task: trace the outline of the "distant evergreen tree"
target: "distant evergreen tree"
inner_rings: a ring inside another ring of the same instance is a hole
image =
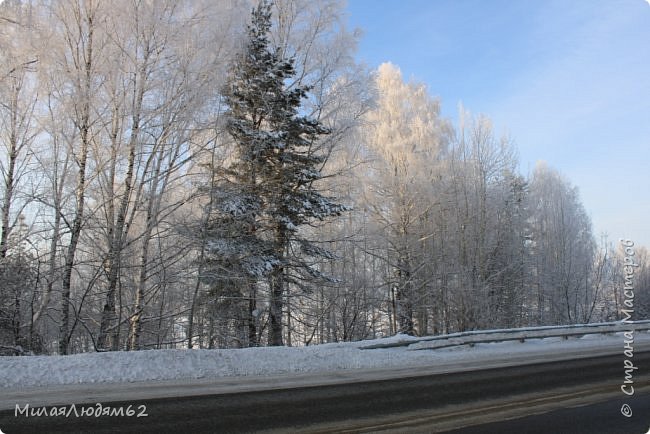
[[[267,278],[269,287],[269,345],[283,345],[283,300],[290,269],[314,277],[323,277],[301,257],[331,257],[329,252],[301,237],[298,228],[316,219],[339,215],[348,208],[318,192],[315,182],[322,178],[321,169],[326,157],[318,153],[317,140],[330,132],[316,120],[300,113],[302,100],[310,89],[298,86],[290,89],[287,84],[295,72],[292,59],[283,59],[278,49],[271,48],[268,36],[271,25],[271,2],[263,1],[253,10],[247,46],[235,64],[224,93],[228,109],[227,130],[235,142],[236,153],[234,162],[220,172],[220,181],[212,196],[214,215],[207,228],[208,240],[204,276],[212,269],[218,279],[225,277],[232,284],[235,279],[248,280],[251,324],[256,314],[255,285],[262,278]],[[299,247],[300,255],[290,254],[291,246]]]

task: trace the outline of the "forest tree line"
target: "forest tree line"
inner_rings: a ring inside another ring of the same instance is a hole
[[[423,84],[404,80],[398,67],[387,62],[374,71],[354,59],[360,32],[346,27],[345,4],[338,0],[215,1],[139,0],[5,0],[0,7],[0,354],[69,354],[92,351],[176,348],[237,348],[262,345],[303,345],[374,338],[400,332],[421,335],[490,328],[608,321],[622,319],[624,255],[619,242],[594,233],[576,187],[561,173],[541,162],[528,174],[520,173],[514,140],[496,134],[487,115],[473,115],[461,107],[456,122],[441,116],[440,103]],[[635,319],[647,318],[650,307],[650,258],[645,247],[635,246]]]

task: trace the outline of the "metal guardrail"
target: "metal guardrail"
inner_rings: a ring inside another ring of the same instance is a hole
[[[650,320],[639,321],[599,323],[576,325],[529,327],[525,328],[459,332],[445,335],[429,336],[416,339],[409,338],[401,341],[374,344],[358,347],[362,349],[376,349],[402,347],[406,347],[410,350],[433,349],[464,345],[473,345],[479,343],[486,343],[519,340],[523,342],[527,339],[539,339],[543,338],[581,336],[589,334],[602,334],[632,331],[650,330]]]

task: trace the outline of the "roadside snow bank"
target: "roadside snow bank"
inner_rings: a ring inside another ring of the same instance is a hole
[[[623,349],[623,335],[589,335],[579,339],[551,338],[527,341],[523,343],[515,342],[494,343],[435,350],[409,351],[404,347],[398,348],[363,350],[358,348],[376,342],[406,341],[418,339],[409,336],[399,335],[381,340],[299,347],[273,347],[238,349],[198,350],[155,350],[128,352],[89,353],[65,356],[0,357],[0,387],[4,389],[79,384],[136,382],[160,380],[179,380],[204,379],[243,376],[264,376],[297,373],[329,372],[342,370],[428,366],[451,363],[460,366],[485,360],[510,360],[515,355],[528,356],[537,361],[542,361],[545,355],[552,355],[563,351],[615,349]],[[650,344],[650,333],[636,333],[637,342]]]

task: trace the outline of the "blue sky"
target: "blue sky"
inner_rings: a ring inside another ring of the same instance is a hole
[[[364,30],[357,57],[372,68],[388,60],[399,66],[405,78],[427,83],[431,95],[440,97],[444,116],[455,119],[459,103],[474,114],[483,113],[492,119],[498,132],[509,134],[519,149],[521,173],[528,174],[537,160],[543,160],[560,171],[579,189],[585,207],[592,219],[596,236],[606,231],[611,242],[623,237],[634,240],[636,244],[650,247],[650,96],[650,4],[643,0],[348,0],[348,25]]]

